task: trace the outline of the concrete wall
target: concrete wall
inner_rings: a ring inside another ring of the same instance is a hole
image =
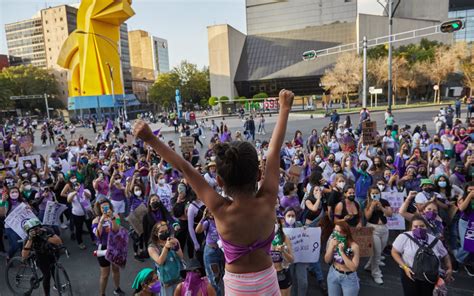
[[[401,18],[412,18],[428,20],[432,20],[443,21],[447,19],[448,15],[449,0],[402,0],[394,16]],[[393,2],[398,2],[397,0]]]
[[[234,80],[240,58],[245,41],[246,36],[229,25],[225,24],[226,25],[217,25],[208,27],[209,68],[210,73],[211,95],[219,97],[223,96],[227,96],[231,99],[238,94],[234,84]]]
[[[378,37],[388,36],[388,18],[384,16],[380,16],[360,14],[358,18],[358,40],[362,41],[364,35],[368,37],[369,40]],[[393,21],[393,33],[399,33],[432,26],[440,24],[438,21],[432,21],[408,19],[394,18]],[[452,43],[453,39],[453,34],[445,34],[439,33],[441,34],[430,35],[430,36],[411,39],[406,41],[394,42],[392,46],[397,47],[412,43],[418,43],[423,38],[431,40],[436,40],[448,44]]]
[[[318,26],[338,22],[355,22],[357,11],[357,0],[267,0],[246,0],[247,35],[255,35],[273,32],[301,29],[310,26]]]

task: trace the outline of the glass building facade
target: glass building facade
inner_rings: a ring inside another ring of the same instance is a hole
[[[474,40],[474,1],[469,3],[462,1],[450,1],[450,10],[448,14],[450,19],[462,19],[465,25],[464,29],[456,32],[455,31],[454,36],[456,41],[460,41],[473,42]]]

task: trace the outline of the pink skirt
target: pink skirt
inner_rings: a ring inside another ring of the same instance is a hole
[[[262,271],[253,273],[237,274],[226,271],[223,278],[224,282],[226,296],[252,295],[269,296],[277,296],[281,295],[278,282],[277,273],[273,265],[272,266]]]

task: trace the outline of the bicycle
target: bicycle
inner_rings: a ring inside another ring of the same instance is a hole
[[[28,258],[24,259],[21,257],[15,257],[10,260],[6,268],[5,277],[8,288],[13,295],[24,296],[30,296],[34,290],[40,288],[43,278],[43,276],[36,263],[36,256],[33,250]],[[59,296],[71,296],[73,295],[71,283],[67,272],[59,261],[62,250],[69,259],[69,253],[65,246],[57,247],[51,246],[54,256],[54,272],[53,277],[54,283],[53,290],[55,290]]]

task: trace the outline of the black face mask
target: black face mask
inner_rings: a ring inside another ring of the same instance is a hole
[[[362,171],[366,171],[368,167],[368,165],[366,164],[362,164],[360,167]]]
[[[158,238],[163,241],[167,240],[169,238],[170,234],[167,230],[166,232],[160,233],[158,234]]]
[[[158,209],[161,205],[161,201],[155,201],[151,203],[151,206],[153,210],[154,210]]]
[[[433,192],[433,188],[429,187],[427,187],[422,190],[428,193],[432,193]]]
[[[335,159],[329,158],[328,161],[330,163],[334,163]]]
[[[348,199],[351,201],[354,201],[355,199],[355,195],[351,195],[349,197],[348,195]]]

